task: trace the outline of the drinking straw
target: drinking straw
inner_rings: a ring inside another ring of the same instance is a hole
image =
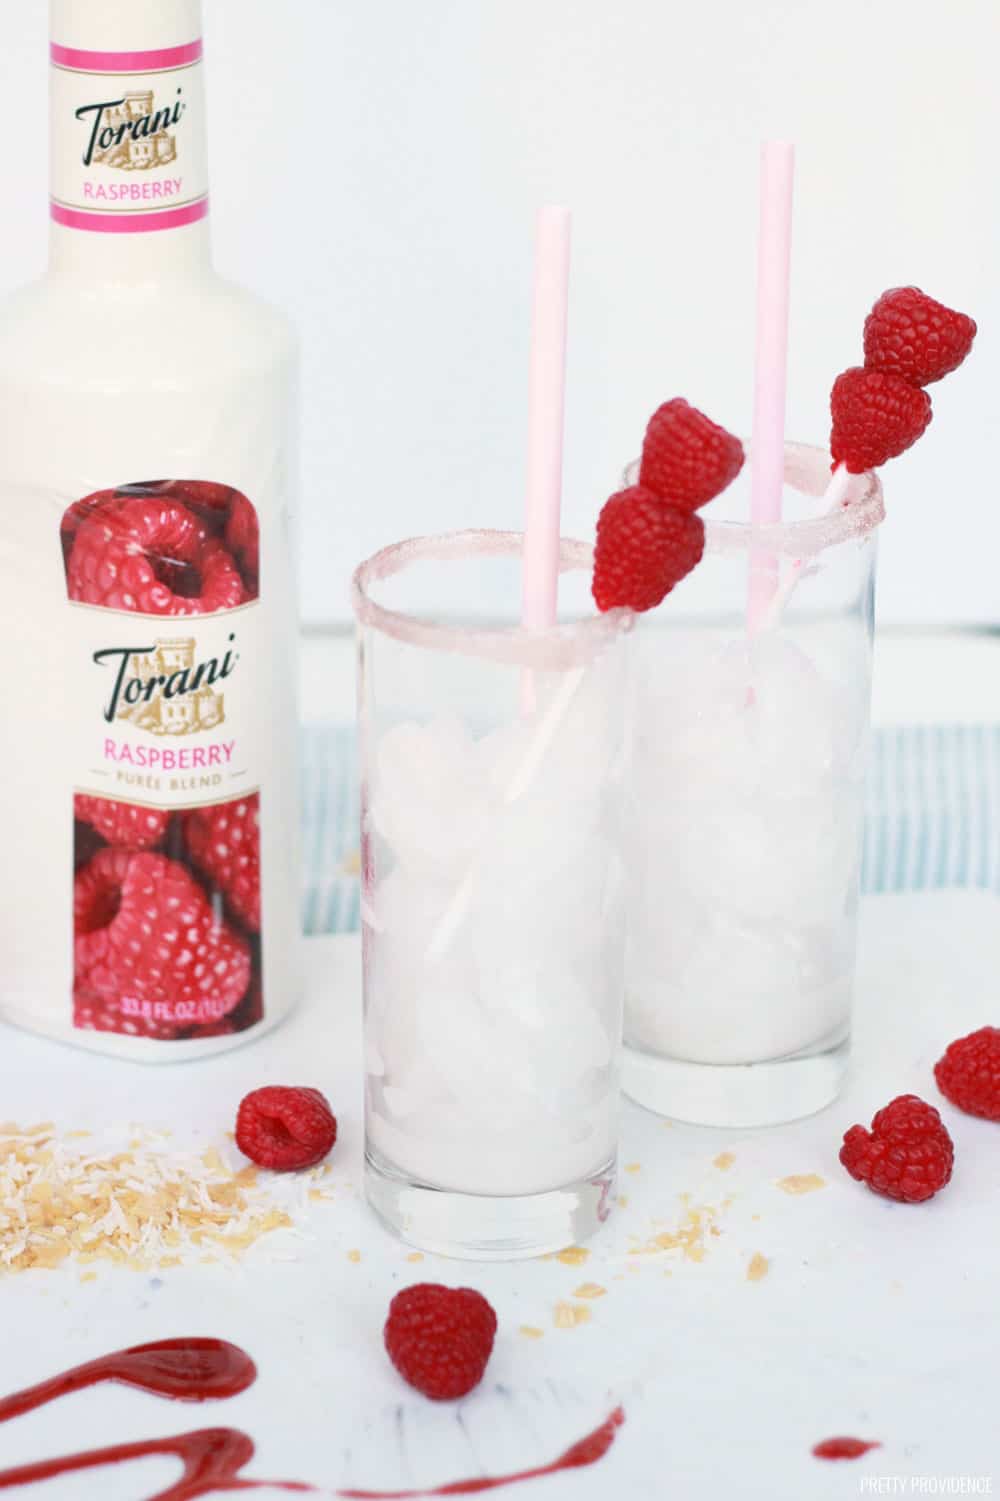
[[[571,217],[568,208],[550,205],[541,209],[537,227],[529,382],[529,406],[526,515],[523,572],[522,624],[529,629],[544,629],[556,623],[560,540]]]
[[[754,525],[773,524],[781,521],[784,474],[784,429],[785,421],[794,149],[791,143],[767,140],[761,147],[755,382],[751,461],[751,520]],[[778,558],[757,548],[752,554],[747,624],[752,632],[759,628],[777,584]]]

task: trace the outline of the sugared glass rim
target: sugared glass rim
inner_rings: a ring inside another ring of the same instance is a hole
[[[351,597],[357,622],[407,644],[436,651],[467,655],[543,671],[562,671],[587,664],[614,639],[632,628],[635,617],[630,609],[615,609],[537,630],[519,625],[495,626],[421,618],[380,605],[371,596],[370,589],[418,562],[463,562],[480,558],[520,558],[523,553],[523,533],[471,529],[449,533],[414,537],[386,547],[359,565],[352,578]],[[566,537],[560,541],[559,574],[589,570],[593,562],[593,546]]]
[[[821,515],[809,518],[761,525],[747,520],[715,519],[705,515],[705,554],[730,555],[759,550],[795,559],[813,557],[832,546],[864,537],[879,526],[886,515],[880,478],[873,470],[850,476],[849,486],[845,499]],[[785,483],[801,493],[819,498],[824,495],[831,478],[830,457],[828,451],[812,445],[787,443],[785,447]],[[624,479],[627,486],[637,484],[639,464],[637,459],[625,469]]]

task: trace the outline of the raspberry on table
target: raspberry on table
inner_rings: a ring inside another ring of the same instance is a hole
[[[948,1183],[952,1174],[954,1151],[952,1140],[937,1110],[914,1095],[903,1095],[893,1100],[873,1117],[870,1130],[855,1124],[845,1134],[839,1156],[841,1162],[853,1178],[866,1184],[872,1192],[903,1202],[916,1203],[929,1199]]]
[[[953,1104],[966,1113],[993,1121],[1000,1121],[1000,1027],[985,1026],[970,1034],[952,1042],[934,1068],[935,1077],[942,1094]]]
[[[223,893],[231,911],[251,932],[260,931],[261,922],[259,793],[246,798],[195,810],[184,816],[183,825],[185,841],[193,862]]]
[[[154,848],[160,844],[166,832],[170,815],[167,810],[141,807],[116,800],[76,793],[74,797],[74,816],[94,829],[107,843],[116,847],[135,851]]]
[[[642,486],[634,486],[613,495],[603,507],[598,522],[594,557],[593,596],[601,612],[620,606],[643,612],[654,607],[700,562],[704,547],[704,524],[696,514],[671,506]]]
[[[69,558],[67,578],[70,599],[107,608],[155,615],[176,616],[205,614],[242,605],[246,597],[241,575],[227,548],[188,507],[165,495],[128,494],[103,501],[77,528]]]
[[[315,1088],[267,1086],[253,1091],[243,1098],[238,1110],[235,1135],[240,1150],[253,1161],[264,1168],[277,1171],[292,1171],[316,1165],[326,1157],[334,1146],[337,1135],[337,1121],[325,1096]]]
[[[248,942],[217,918],[200,885],[182,865],[159,854],[104,848],[76,873],[74,885],[74,1003],[80,1026],[127,1032],[130,1017],[181,1030],[219,1020],[237,1007],[249,986],[251,963]]]
[[[940,380],[959,366],[970,352],[978,328],[973,319],[938,302],[914,286],[889,289],[877,300],[865,321],[864,338],[865,367],[894,375],[915,386],[922,387]]]
[[[879,466],[902,453],[916,442],[929,425],[932,415],[931,399],[927,394],[893,374],[853,366],[836,378],[831,393],[832,427],[830,445],[834,464],[845,463],[849,473],[860,473]]]
[[[649,422],[644,440],[638,484],[678,509],[695,510],[706,504],[725,489],[739,474],[745,458],[742,442],[681,398],[676,398],[660,406]]]
[[[393,1297],[384,1330],[385,1347],[395,1368],[407,1383],[432,1400],[453,1400],[464,1396],[481,1382],[493,1348],[497,1327],[496,1313],[480,1292],[467,1288],[454,1289],[427,1283],[410,1286]]]

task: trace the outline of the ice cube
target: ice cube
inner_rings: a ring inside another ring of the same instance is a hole
[[[764,636],[753,643],[751,654],[751,699],[747,719],[748,752],[756,760],[760,786],[768,797],[793,797],[846,770],[852,732],[842,695],[794,644]]]
[[[700,1063],[737,1064],[776,1059],[821,1042],[846,1024],[850,1006],[850,969],[831,967],[823,936],[737,921],[721,913],[690,960],[681,979],[652,981],[650,975],[633,968],[629,975],[626,1038],[631,1043],[666,1056]]]
[[[640,637],[636,697],[634,749],[637,763],[666,790],[695,796],[707,781],[716,786],[746,780],[746,766],[735,754],[744,730],[750,680],[746,643],[714,639],[707,641],[684,634],[659,631]]]
[[[467,865],[481,842],[489,810],[489,788],[470,735],[457,716],[438,718],[425,726],[408,721],[386,732],[377,745],[371,795],[372,823],[399,861],[437,876],[453,875]]]

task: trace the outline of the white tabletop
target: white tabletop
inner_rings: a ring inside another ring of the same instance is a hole
[[[76,1268],[0,1278],[0,1386],[8,1390],[125,1344],[193,1333],[231,1338],[258,1360],[258,1385],[230,1402],[190,1410],[126,1389],[96,1388],[8,1424],[2,1432],[2,1464],[215,1424],[245,1428],[259,1443],[251,1474],[378,1488],[425,1485],[545,1463],[623,1403],[627,1420],[611,1453],[596,1469],[538,1482],[547,1501],[609,1497],[816,1498],[856,1496],[863,1477],[987,1475],[1000,1471],[996,1416],[997,1127],[944,1109],[957,1149],[954,1182],[927,1206],[891,1205],[850,1180],[836,1161],[843,1128],[910,1089],[939,1104],[930,1068],[949,1038],[997,1018],[1000,908],[984,893],[872,897],[863,910],[854,1074],[845,1098],[815,1119],[752,1135],[669,1125],[627,1104],[623,1118],[621,1191],[626,1197],[579,1267],[552,1260],[486,1267],[427,1258],[420,1265],[371,1218],[358,1192],[362,1159],[359,955],[356,937],[311,940],[307,1002],[268,1039],[209,1063],[156,1069],[104,1060],[13,1032],[3,1033],[3,1115],[24,1122],[53,1117],[66,1129],[135,1119],[208,1142],[222,1138],[246,1089],[268,1082],[317,1084],[327,1092],[340,1119],[331,1204],[314,1206],[301,1240],[282,1234],[234,1267],[195,1265],[146,1274],[109,1266],[85,1284]],[[478,1286],[497,1307],[501,1330],[484,1385],[461,1405],[431,1405],[402,1385],[385,1358],[379,1336],[390,1296],[407,1282],[426,1279]],[[24,1497],[138,1501],[174,1476],[173,1462],[152,1458],[119,1473],[65,1478]],[[690,1206],[714,1208],[719,1235],[705,1234],[703,1259],[629,1254],[660,1231],[676,1229]],[[884,1447],[853,1463],[825,1464],[809,1454],[816,1440],[840,1433],[881,1440]],[[584,1281],[604,1286],[588,1324],[557,1329],[553,1310]],[[789,1174],[819,1174],[826,1186],[797,1198],[776,1186]],[[751,1283],[746,1268],[757,1251],[770,1262],[766,1277]],[[727,1171],[712,1164],[723,1150],[736,1157]],[[539,1340],[519,1333],[521,1324],[544,1330]]]

